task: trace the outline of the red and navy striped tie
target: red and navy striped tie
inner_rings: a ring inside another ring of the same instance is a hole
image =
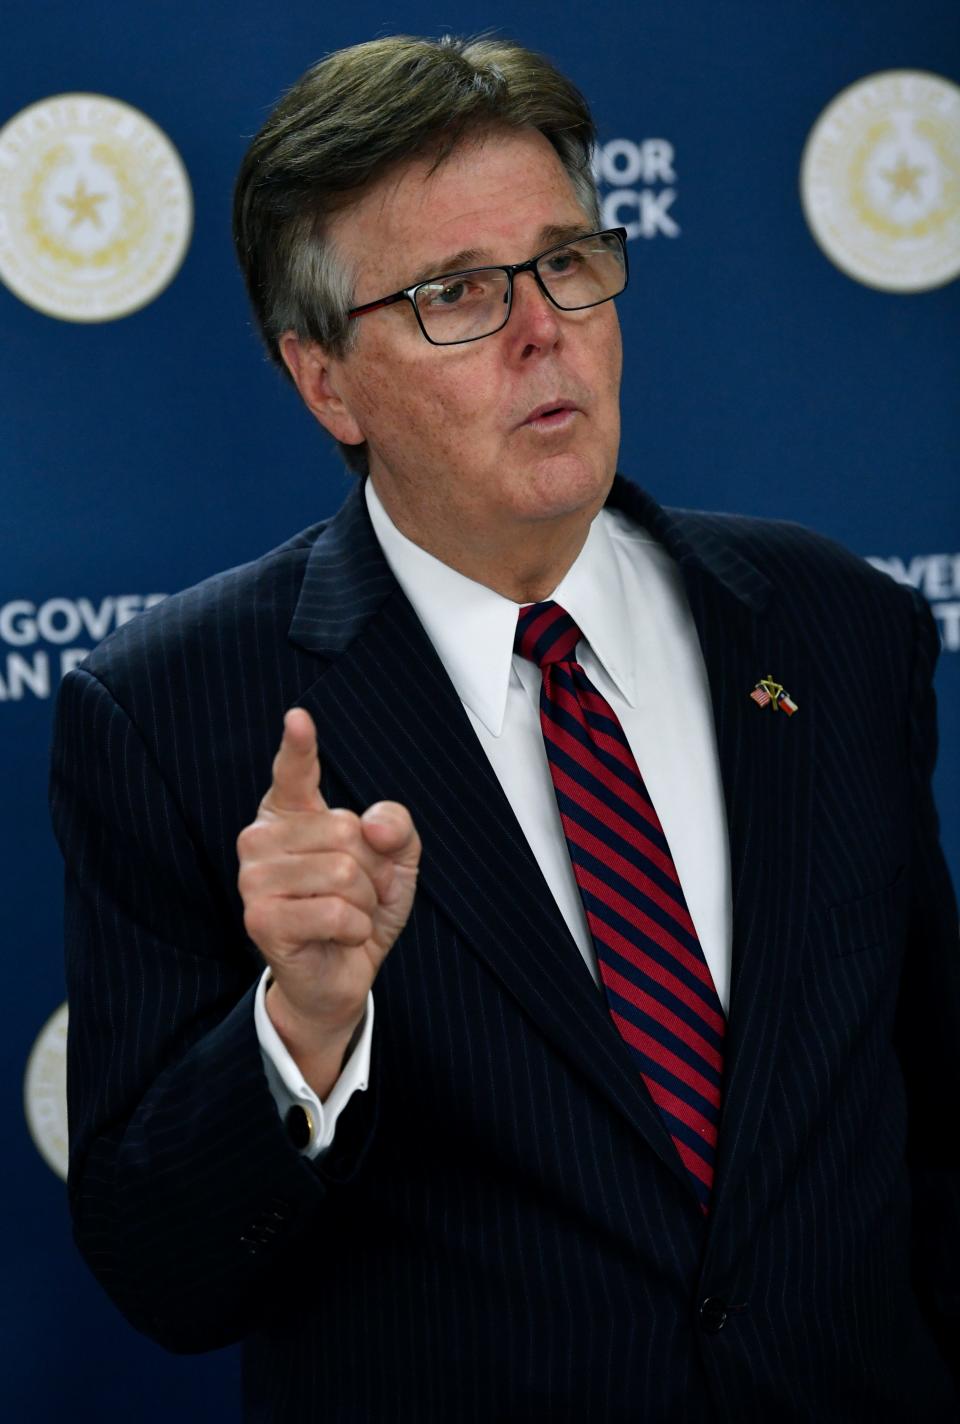
[[[574,659],[581,630],[560,606],[551,601],[524,606],[519,613],[514,651],[541,667],[540,717],[547,755],[572,864],[596,950],[599,970],[613,1021],[630,1050],[693,1183],[704,1214],[708,1210],[720,1116],[725,1019],[680,883],[664,833],[616,714]]]

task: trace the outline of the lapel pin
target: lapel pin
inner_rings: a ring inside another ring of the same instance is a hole
[[[798,709],[797,705],[783,687],[769,676],[757,682],[749,697],[761,708],[771,707],[774,712],[782,709],[788,716],[792,716]]]

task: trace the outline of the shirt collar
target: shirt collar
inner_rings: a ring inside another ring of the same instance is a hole
[[[495,737],[501,734],[513,664],[513,647],[518,611],[521,606],[448,566],[406,537],[393,522],[368,477],[363,488],[373,528],[387,563],[415,611],[460,698]],[[609,515],[602,509],[592,522],[580,554],[550,597],[562,606],[576,622],[595,655],[627,701],[636,705],[634,661],[619,565],[610,536]]]
[[[609,510],[603,507],[591,523],[584,545],[573,564],[550,597],[569,613],[607,674],[630,705],[636,707],[636,687],[634,646],[619,559],[611,534],[617,517]]]

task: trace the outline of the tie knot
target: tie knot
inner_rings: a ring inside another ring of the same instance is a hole
[[[551,664],[572,659],[577,643],[583,634],[567,612],[552,600],[523,606],[520,610],[514,644],[515,652],[538,665],[542,669]]]

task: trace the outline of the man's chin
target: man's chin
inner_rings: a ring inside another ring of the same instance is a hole
[[[603,505],[611,488],[615,471],[611,468],[609,472],[597,467],[596,463],[571,452],[552,456],[537,463],[525,487],[525,502],[531,519],[551,518],[588,510],[594,513]]]

